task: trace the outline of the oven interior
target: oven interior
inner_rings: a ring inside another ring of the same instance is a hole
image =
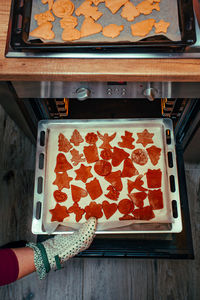
[[[105,98],[91,98],[87,99],[67,98],[18,98],[17,102],[32,131],[33,136],[36,138],[37,132],[37,124],[39,120],[46,119],[103,119],[107,118],[111,119],[118,118],[160,118],[167,117],[173,119],[174,130],[176,141],[176,148],[178,172],[180,192],[182,216],[183,228],[182,232],[177,234],[140,234],[118,235],[98,235],[91,247],[80,255],[84,256],[135,257],[178,258],[193,258],[193,250],[190,221],[184,168],[183,153],[196,129],[193,124],[200,110],[200,101],[196,99],[172,98],[174,99],[161,98],[151,101],[144,98],[140,99],[124,98],[120,97],[111,99]],[[38,241],[46,240],[46,236],[38,235]],[[176,207],[173,207],[173,214],[176,214]]]

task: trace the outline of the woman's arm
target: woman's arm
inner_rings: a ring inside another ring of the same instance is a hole
[[[28,247],[23,247],[25,248],[18,248],[12,249],[16,256],[18,261],[19,271],[17,279],[19,279],[35,271],[36,271],[36,269],[34,263],[34,250]]]

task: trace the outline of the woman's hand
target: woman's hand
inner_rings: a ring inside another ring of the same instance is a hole
[[[41,243],[37,244],[30,243],[26,246],[33,248],[34,250],[34,263],[40,279],[45,278],[47,273],[52,269],[60,269],[62,263],[72,257],[85,250],[89,247],[93,240],[95,233],[97,222],[96,218],[90,218],[87,222],[83,224],[81,228],[77,231],[70,235],[61,234],[47,240]]]

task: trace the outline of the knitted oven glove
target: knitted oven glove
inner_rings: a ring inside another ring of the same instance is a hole
[[[80,252],[85,250],[89,247],[93,240],[95,233],[97,223],[96,218],[91,218],[85,223],[84,223],[80,229],[74,233],[70,235],[57,235],[53,238],[51,238],[41,243],[35,244],[33,243],[29,243],[25,246],[32,248],[34,251],[34,261],[37,273],[40,279],[45,278],[47,273],[52,269],[61,269],[61,263],[76,255]]]

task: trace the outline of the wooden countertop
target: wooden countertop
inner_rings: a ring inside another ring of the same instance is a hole
[[[23,81],[104,81],[172,81],[180,82],[182,81],[193,82],[200,82],[200,59],[74,59],[26,58],[5,58],[5,49],[11,0],[0,0],[0,5],[1,9],[0,14],[0,81],[10,81],[14,80]]]

